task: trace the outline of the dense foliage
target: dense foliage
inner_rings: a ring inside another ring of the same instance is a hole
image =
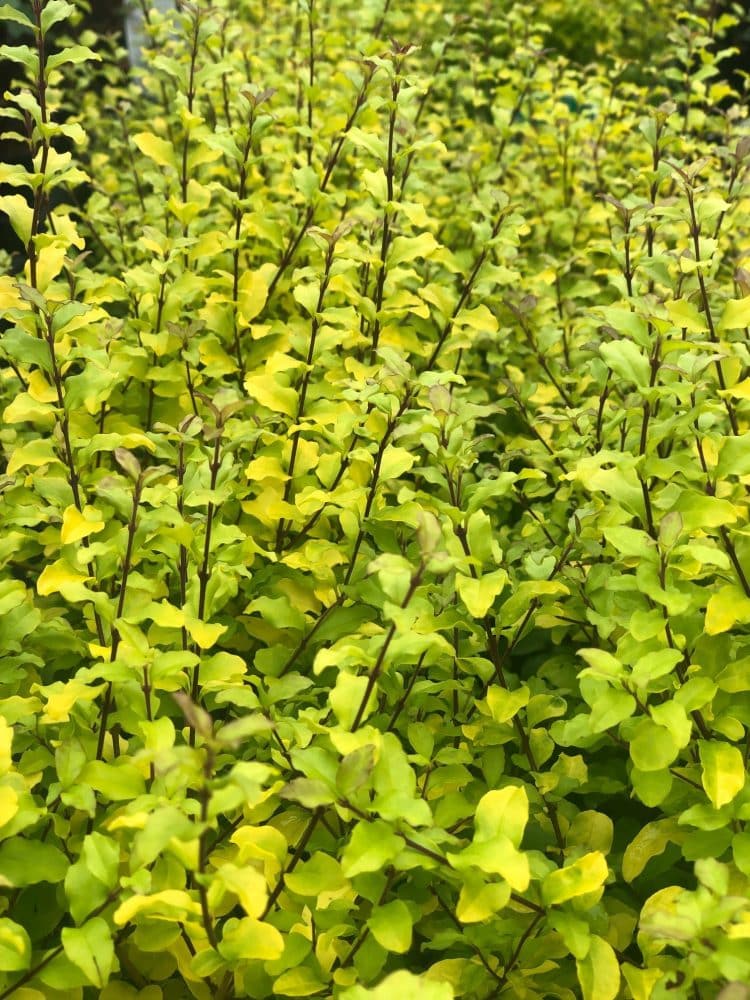
[[[586,70],[544,47],[553,27],[526,2],[250,0],[184,3],[172,18],[151,14],[147,68],[124,80],[117,50],[65,35],[76,8],[66,0],[0,7],[22,39],[1,54],[19,65],[11,109],[33,165],[0,167],[1,203],[27,256],[24,272],[0,277],[4,473],[0,481],[0,1000],[277,997],[647,1000],[747,1000],[750,977],[750,518],[750,294],[749,129],[741,103],[719,72],[730,14],[684,5],[664,51],[636,77],[603,50]]]

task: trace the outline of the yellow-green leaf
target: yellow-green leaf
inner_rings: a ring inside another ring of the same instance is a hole
[[[133,140],[140,151],[160,167],[172,169],[176,168],[176,160],[174,148],[170,142],[148,132],[142,132],[134,135]]]
[[[33,209],[21,194],[0,196],[0,210],[7,215],[14,231],[25,247],[30,243],[33,218]]]
[[[459,595],[470,614],[476,618],[483,618],[488,612],[497,596],[502,592],[508,581],[508,575],[505,570],[500,569],[478,578],[458,574],[456,578],[456,587]]]
[[[37,591],[41,597],[57,593],[61,593],[66,600],[75,601],[85,599],[87,595],[83,586],[88,577],[73,568],[64,560],[58,560],[54,563],[46,566],[38,578],[37,583]]]
[[[265,279],[260,273],[252,271],[245,271],[240,278],[238,286],[238,312],[243,323],[248,324],[260,314],[266,302],[268,294],[268,286]]]
[[[625,880],[630,883],[643,871],[650,859],[662,853],[670,841],[675,841],[680,835],[680,828],[674,819],[668,818],[648,823],[640,829],[634,838],[625,850],[622,863],[622,873]]]
[[[750,295],[741,299],[728,301],[725,307],[719,326],[719,330],[735,329],[747,327],[750,323]]]
[[[18,811],[18,795],[14,788],[7,786],[0,786],[0,828],[7,824],[15,816]]]
[[[284,949],[284,939],[279,931],[272,925],[251,917],[245,917],[240,919],[232,918],[226,922],[222,939],[218,946],[219,953],[228,961],[247,960],[271,961],[280,957]]]
[[[732,585],[727,585],[722,587],[708,599],[705,621],[705,632],[709,635],[717,635],[729,630],[738,622],[744,624],[750,621],[750,601],[739,587]]]
[[[389,445],[384,452],[380,468],[380,480],[394,479],[398,478],[412,467],[415,460],[415,456],[404,448]]]
[[[64,512],[60,536],[62,544],[67,544],[78,541],[102,530],[105,526],[105,522],[99,519],[99,515],[95,508],[88,506],[84,508],[83,512],[79,511],[77,507],[70,505]]]
[[[395,266],[399,264],[430,256],[439,246],[434,236],[427,231],[415,237],[399,236],[393,240],[388,258],[388,266]]]
[[[245,380],[245,387],[249,395],[261,405],[276,413],[280,413],[290,416],[296,416],[298,396],[294,389],[281,386],[271,374],[249,375]]]
[[[598,935],[592,935],[589,949],[585,958],[576,960],[579,983],[581,987],[583,1000],[615,1000],[619,992],[620,984],[620,972],[618,960],[611,945]]]
[[[192,638],[202,650],[211,648],[227,630],[227,626],[219,624],[212,624],[204,622],[198,619],[185,616],[185,624],[188,631]]]
[[[524,685],[512,691],[495,685],[488,687],[486,697],[487,705],[493,720],[499,723],[507,722],[515,716],[521,708],[525,707],[529,703],[530,691],[528,686]]]
[[[596,890],[602,887],[608,875],[606,859],[600,851],[594,851],[580,858],[567,867],[553,870],[545,877],[542,887],[542,897],[546,905],[555,905]]]
[[[700,741],[699,752],[702,768],[702,783],[707,795],[716,809],[732,801],[744,787],[746,774],[742,753],[738,748],[719,740]]]
[[[412,936],[412,920],[410,911],[404,902],[400,900],[394,900],[386,904],[375,907],[368,921],[368,926],[377,942],[388,951],[400,954],[407,952],[411,946]]]

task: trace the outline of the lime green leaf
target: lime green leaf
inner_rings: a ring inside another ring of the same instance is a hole
[[[34,29],[34,23],[24,14],[13,6],[8,4],[4,4],[0,6],[0,20],[12,21],[30,29]]]
[[[339,722],[344,729],[350,730],[354,722],[366,692],[369,682],[367,676],[357,676],[341,670],[337,677],[335,685],[329,695],[329,702]],[[362,716],[363,720],[375,706],[374,689]]]
[[[508,582],[508,575],[505,570],[500,569],[478,578],[458,574],[456,578],[456,588],[464,604],[471,615],[476,618],[482,618],[487,614],[495,599],[503,590]]]
[[[750,475],[750,431],[743,434],[728,436],[723,439],[719,453],[718,461],[716,465],[716,475],[720,477],[739,476],[745,476]],[[736,520],[736,508],[732,508],[734,512],[730,520]]]
[[[245,378],[245,387],[249,395],[261,405],[276,413],[292,416],[296,414],[298,402],[297,392],[291,388],[281,386],[271,374],[250,375]]]
[[[639,387],[647,387],[650,379],[650,364],[648,359],[641,351],[635,343],[629,340],[618,340],[600,345],[600,352],[606,363],[616,374]]]
[[[600,733],[617,726],[623,721],[631,717],[636,710],[636,702],[634,697],[627,692],[610,689],[601,692],[595,700],[591,713],[590,720],[591,732]]]
[[[109,764],[100,760],[89,761],[81,773],[79,780],[100,792],[103,796],[111,801],[122,801],[135,798],[145,792],[145,782],[144,775],[132,761],[127,759],[123,759]]]
[[[646,686],[649,682],[660,678],[670,673],[677,664],[682,660],[683,656],[679,650],[669,648],[649,653],[639,659],[632,670],[632,679],[637,686]]]
[[[727,302],[718,327],[719,330],[737,329],[746,327],[750,325],[750,295],[738,300],[731,300]]]
[[[279,958],[284,950],[284,939],[279,931],[272,925],[251,917],[231,918],[225,924],[222,939],[218,946],[219,953],[228,961],[249,960],[257,959],[267,961]]]
[[[528,888],[530,881],[530,869],[528,857],[516,848],[508,837],[499,833],[491,840],[476,841],[459,853],[448,853],[447,858],[454,869],[461,871],[474,867],[487,874],[503,877],[512,889],[522,892]]]
[[[248,324],[260,314],[266,302],[268,294],[268,286],[262,274],[256,271],[244,271],[240,278],[238,286],[238,312],[243,323]]]
[[[52,564],[45,566],[37,581],[37,591],[42,597],[57,593],[61,593],[65,598],[72,601],[86,599],[86,593],[82,586],[88,578],[74,569],[65,560],[59,560]]]
[[[23,971],[29,967],[31,954],[31,943],[27,932],[24,927],[7,918],[0,918],[0,971],[6,972],[11,971]]]
[[[385,977],[379,985],[371,989],[357,985],[344,990],[340,995],[341,1000],[443,1000],[452,1000],[455,995],[451,986],[445,982],[438,982],[401,970]]]
[[[100,988],[106,985],[111,971],[114,957],[114,945],[110,928],[102,918],[95,917],[79,928],[65,927],[62,931],[62,942],[67,958],[82,971],[91,984]]]
[[[284,973],[273,982],[273,996],[298,997],[307,997],[328,989],[327,983],[321,981],[313,969],[307,966],[302,966]]]
[[[463,923],[477,923],[486,920],[504,908],[510,899],[511,887],[507,881],[486,881],[482,874],[468,868],[463,871],[461,889],[456,908],[456,916]]]
[[[21,887],[42,882],[58,883],[64,879],[68,865],[68,861],[64,853],[54,845],[38,841],[24,840],[20,836],[4,842],[0,846],[0,876],[12,887]]]
[[[183,921],[191,914],[196,916],[201,914],[200,903],[192,898],[186,891],[175,889],[166,889],[149,895],[137,894],[124,901],[116,910],[113,917],[115,923],[120,927],[132,921],[137,915],[143,913],[173,922]]]
[[[633,1000],[650,1000],[655,986],[664,975],[663,969],[644,969],[625,963],[622,967],[621,971],[633,996]]]
[[[661,770],[673,763],[679,752],[680,746],[671,731],[649,719],[640,719],[631,737],[629,747],[631,758],[636,767],[645,772]]]
[[[598,935],[592,935],[589,951],[585,958],[575,960],[579,982],[581,986],[583,1000],[615,1000],[620,990],[620,970],[616,955],[611,945]]]
[[[546,905],[555,905],[584,894],[600,889],[608,876],[608,869],[605,856],[600,851],[594,851],[561,869],[557,869],[547,874],[542,885],[542,897]]]
[[[745,786],[746,772],[742,753],[738,748],[717,740],[708,741],[702,740],[699,744],[699,753],[702,766],[702,783],[707,795],[716,809],[732,801]]]
[[[54,54],[48,58],[46,65],[46,73],[47,75],[60,66],[66,64],[72,64],[76,65],[90,61],[101,61],[101,55],[85,45],[73,45],[64,47],[61,51]]]
[[[0,210],[7,215],[14,231],[25,247],[29,244],[31,237],[33,214],[33,209],[21,194],[5,195],[0,197]]]
[[[308,861],[304,862],[287,875],[285,883],[289,890],[299,895],[316,897],[322,893],[335,892],[347,886],[347,880],[342,871],[340,863],[334,858],[322,852],[315,852]]]
[[[705,620],[705,630],[708,635],[718,635],[731,629],[737,622],[744,624],[750,622],[750,601],[739,587],[734,585],[728,585],[721,588],[709,598]]]
[[[342,872],[348,879],[362,873],[379,871],[401,851],[404,844],[387,823],[381,820],[371,822],[361,821],[354,827],[351,837],[342,854]]]
[[[490,791],[481,798],[475,810],[475,842],[489,841],[499,835],[506,836],[516,848],[520,847],[529,815],[529,805],[527,793],[523,787],[509,785],[502,789]]]
[[[384,452],[380,468],[380,477],[382,480],[397,479],[413,466],[415,459],[415,455],[403,448],[391,445],[389,445]]]
[[[42,33],[46,34],[50,27],[70,17],[75,11],[75,5],[65,0],[49,0],[42,9],[41,18],[41,23]]]
[[[700,312],[696,306],[686,299],[678,299],[665,303],[666,309],[674,325],[680,329],[686,329],[691,333],[701,333],[707,330],[707,324],[704,314]]]
[[[392,242],[388,258],[388,266],[395,266],[399,264],[430,256],[439,246],[434,236],[430,232],[425,232],[416,237],[398,236]]]
[[[668,843],[680,837],[680,829],[675,820],[671,818],[667,818],[648,823],[640,829],[634,838],[625,850],[622,863],[622,874],[627,882],[631,882],[641,873],[652,858],[663,853]]]
[[[565,945],[577,959],[585,958],[589,951],[591,943],[591,930],[587,921],[566,910],[556,911],[549,911],[546,919],[551,927],[559,933]]]
[[[142,153],[162,168],[171,169],[176,169],[176,157],[172,143],[149,132],[136,133],[132,138],[135,144]]]
[[[18,812],[19,802],[18,794],[14,788],[0,785],[0,829],[10,822]]]
[[[33,49],[26,45],[0,45],[0,58],[23,64],[32,76],[38,72],[39,60],[37,49]],[[33,106],[36,110],[38,106],[35,100]]]
[[[385,904],[375,907],[368,921],[368,927],[379,944],[388,951],[402,954],[408,951],[411,946],[412,936],[412,920],[410,912],[405,903],[400,900],[395,900]]]
[[[492,684],[487,690],[486,699],[491,716],[495,722],[502,723],[509,721],[524,707],[529,703],[530,691],[526,684],[512,691]]]

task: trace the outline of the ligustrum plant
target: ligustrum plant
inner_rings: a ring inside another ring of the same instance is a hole
[[[143,65],[128,79],[117,44],[76,30],[85,4],[34,0],[0,7],[15,40],[0,51],[18,69],[6,111],[26,162],[0,166],[0,205],[18,237],[0,281],[0,451],[0,1000],[198,1000],[319,996],[346,999],[748,1000],[750,942],[750,130],[741,92],[721,74],[732,9],[698,1],[627,8],[664,17],[662,43],[634,68],[627,21],[613,17],[585,67],[563,56],[556,31],[575,5],[517,0],[335,0],[184,0],[166,16],[143,3],[148,39]]]

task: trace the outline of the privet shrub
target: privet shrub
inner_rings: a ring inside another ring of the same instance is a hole
[[[0,546],[0,880],[0,998],[398,998],[747,999],[750,979],[750,738],[750,407],[749,130],[740,103],[719,75],[723,32],[733,19],[685,9],[649,86],[627,84],[626,66],[603,62],[584,72],[542,48],[547,27],[525,3],[260,2],[183,3],[173,18],[151,14],[148,64],[132,83],[121,78],[117,54],[66,41],[67,0],[33,0],[25,11],[1,8],[27,39],[2,53],[25,75],[9,99],[34,166],[1,168],[0,181],[17,189],[0,200],[28,257],[24,273],[0,278],[4,470]]]

